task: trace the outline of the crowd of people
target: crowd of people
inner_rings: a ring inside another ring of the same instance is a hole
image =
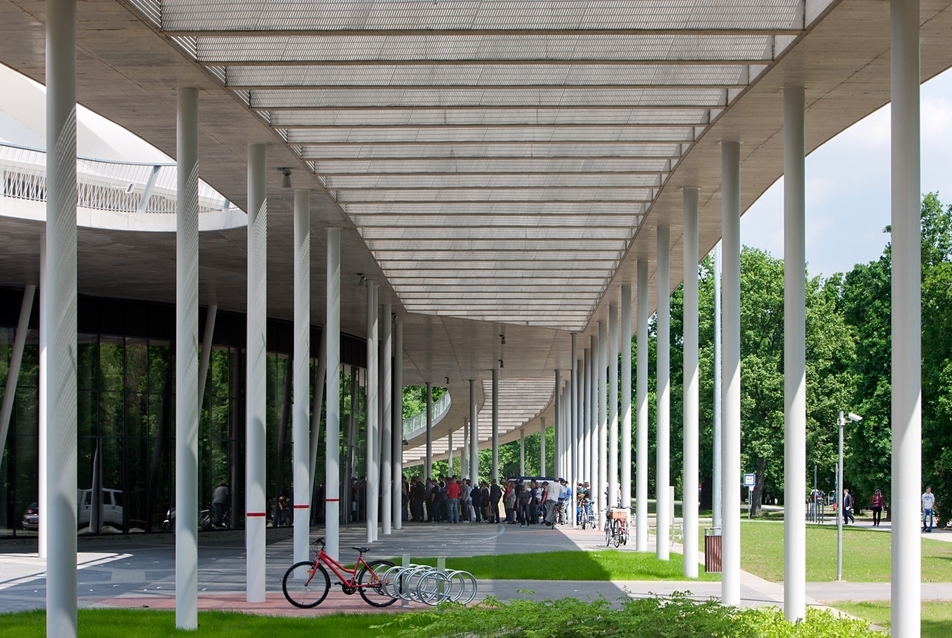
[[[436,479],[414,476],[408,481],[404,480],[404,519],[414,522],[453,523],[504,523],[525,526],[537,524],[551,526],[556,523],[556,515],[566,502],[571,502],[571,489],[563,478],[549,481],[529,479],[509,479],[501,484],[495,479],[474,484],[469,479],[440,475]]]

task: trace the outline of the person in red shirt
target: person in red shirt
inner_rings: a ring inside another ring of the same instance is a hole
[[[448,518],[450,523],[459,523],[459,500],[462,493],[461,488],[455,476],[451,476],[446,487]]]

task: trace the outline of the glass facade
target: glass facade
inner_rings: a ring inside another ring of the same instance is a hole
[[[80,532],[89,531],[92,487],[98,474],[102,495],[102,531],[130,533],[162,531],[174,499],[175,428],[174,347],[170,338],[84,333],[78,335],[77,505]],[[232,521],[241,526],[244,502],[244,352],[240,346],[218,343],[212,350],[202,409],[198,442],[199,460],[198,490],[200,507],[209,509],[214,488],[224,481],[230,485]],[[38,499],[39,448],[38,421],[39,347],[35,316],[23,357],[7,440],[0,464],[0,535],[35,535],[34,521],[22,518]],[[267,495],[273,524],[281,521],[276,514],[279,495],[292,499],[291,389],[291,358],[287,351],[269,351],[267,366]],[[0,398],[4,390],[15,336],[13,327],[0,327]],[[243,336],[243,317],[219,313],[216,341],[234,341],[237,335]],[[350,419],[351,392],[364,389],[351,383],[352,366],[344,365],[341,380],[342,433]],[[283,333],[288,326],[278,324],[268,346],[289,344]],[[341,350],[359,356],[361,342],[344,336]],[[322,521],[322,487],[315,488],[314,522]],[[322,421],[316,476],[322,484],[324,450]],[[347,439],[342,437],[341,459],[347,458]],[[80,302],[80,327],[92,322],[83,320],[84,303]],[[16,324],[0,314],[0,325]],[[317,361],[312,359],[312,380]]]

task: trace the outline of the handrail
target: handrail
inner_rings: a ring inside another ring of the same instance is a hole
[[[77,206],[86,209],[134,214],[176,214],[177,168],[175,164],[148,162],[141,163],[83,158],[77,159]],[[0,144],[0,197],[40,202],[46,200],[46,151],[9,144]],[[199,213],[228,211],[231,203],[207,183],[199,181]]]
[[[404,439],[408,440],[415,437],[419,432],[425,430],[426,426],[426,411],[419,413],[408,418],[404,419],[403,426]],[[440,399],[433,404],[432,409],[433,410],[432,423],[434,426],[442,420],[449,411],[452,405],[452,399],[449,391],[447,390]]]

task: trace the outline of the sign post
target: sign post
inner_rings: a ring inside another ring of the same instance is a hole
[[[756,483],[756,475],[752,473],[744,474],[743,484],[748,488],[748,518],[751,519],[752,499],[752,491]]]

